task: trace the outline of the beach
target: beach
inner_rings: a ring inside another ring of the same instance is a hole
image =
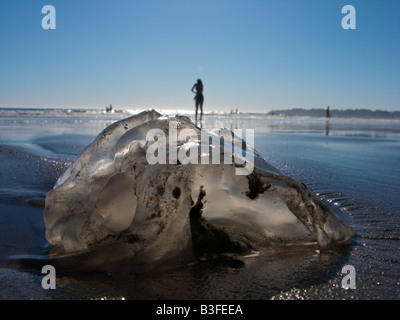
[[[90,273],[80,272],[57,275],[57,290],[44,290],[41,285],[43,275],[38,271],[10,266],[7,261],[9,257],[22,255],[40,259],[45,255],[47,243],[44,234],[43,207],[47,192],[52,189],[57,179],[71,164],[85,147],[106,127],[139,111],[106,113],[102,110],[14,109],[0,109],[0,266],[0,299],[239,299],[397,299],[400,295],[400,255],[398,250],[400,237],[400,187],[399,183],[400,171],[400,120],[331,118],[328,122],[325,118],[271,116],[264,114],[206,114],[200,125],[206,129],[254,129],[255,136],[254,147],[265,160],[287,175],[305,184],[338,216],[355,230],[355,236],[349,245],[322,251],[312,247],[297,246],[283,247],[275,252],[262,252],[257,256],[246,258],[244,266],[239,267],[206,261],[170,269],[158,269],[139,274],[131,273]],[[345,289],[342,285],[342,267],[352,265],[355,270],[356,289]],[[186,114],[193,119],[193,114]]]

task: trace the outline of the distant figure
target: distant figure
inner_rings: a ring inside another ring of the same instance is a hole
[[[326,119],[330,119],[331,115],[330,114],[330,107],[328,106],[326,110]]]
[[[331,116],[330,111],[330,107],[328,106],[326,110],[326,119],[325,134],[327,136],[329,136],[330,125],[329,122]]]
[[[203,91],[203,85],[201,80],[199,79],[198,78],[197,83],[194,84],[191,90],[192,92],[196,94],[194,98],[195,102],[196,112],[196,120],[197,122],[198,108],[200,105],[200,121],[202,120],[203,112],[203,104],[204,100]]]
[[[112,112],[112,106],[111,103],[109,108],[107,107],[106,106],[106,111],[107,113]]]

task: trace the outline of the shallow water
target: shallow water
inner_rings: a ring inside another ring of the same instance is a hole
[[[244,266],[221,262],[205,262],[164,270],[153,270],[142,274],[120,273],[57,273],[57,290],[42,290],[41,285],[42,276],[38,271],[15,269],[3,262],[0,267],[0,298],[5,299],[152,299],[365,299],[397,299],[400,295],[400,263],[399,244],[400,226],[399,195],[400,123],[395,121],[376,121],[333,119],[327,124],[324,119],[295,119],[209,116],[202,122],[203,127],[212,129],[222,127],[255,130],[255,148],[269,162],[288,175],[303,182],[309,187],[344,220],[355,229],[356,235],[349,246],[320,251],[313,247],[286,247],[244,259]],[[22,254],[39,255],[46,251],[42,206],[46,192],[51,189],[58,177],[88,143],[103,129],[117,119],[98,116],[46,117],[41,114],[24,118],[20,115],[0,118],[0,257]],[[353,265],[356,271],[356,289],[343,290],[341,269],[345,265]]]

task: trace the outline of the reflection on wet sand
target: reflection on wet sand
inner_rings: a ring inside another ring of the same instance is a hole
[[[330,128],[329,120],[327,120],[325,126],[325,135],[328,136],[329,136],[329,132]]]

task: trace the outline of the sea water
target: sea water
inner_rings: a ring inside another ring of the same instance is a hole
[[[202,262],[173,269],[149,271],[143,274],[126,273],[112,274],[93,273],[57,274],[57,290],[44,290],[39,283],[43,275],[35,271],[12,268],[4,262],[0,265],[0,298],[16,299],[247,299],[397,299],[400,295],[400,256],[399,252],[400,224],[399,196],[400,124],[397,120],[331,119],[296,117],[284,117],[249,114],[206,114],[198,125],[208,129],[255,129],[255,149],[270,163],[286,174],[306,184],[342,219],[355,229],[356,235],[349,246],[323,251],[318,250],[314,247],[289,247],[270,253],[266,252],[245,259],[245,265],[240,267],[234,265],[212,262]],[[138,111],[106,113],[101,110],[40,110],[0,109],[0,254],[2,258],[22,254],[41,257],[46,250],[43,217],[43,202],[46,194],[53,186],[58,177],[74,160],[79,153],[107,126]],[[353,265],[355,272],[355,289],[344,289],[342,281],[345,275],[341,272],[344,266]]]

